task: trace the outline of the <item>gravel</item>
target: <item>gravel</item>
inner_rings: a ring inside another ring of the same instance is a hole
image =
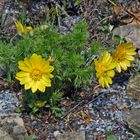
[[[19,102],[17,98],[13,93],[8,90],[4,91],[3,89],[1,92],[0,90],[0,115],[2,115],[8,113],[13,113],[13,112],[15,109],[19,104]]]
[[[36,119],[31,119],[28,115],[24,115],[23,117],[25,124],[29,126],[34,129],[35,129],[34,133],[38,136],[38,140],[44,140],[46,139],[51,140],[55,140],[55,133],[63,133],[71,131],[84,131],[86,135],[86,140],[100,139],[98,138],[102,136],[102,140],[106,140],[106,132],[108,131],[115,135],[121,140],[127,140],[134,137],[134,136],[133,132],[129,128],[125,120],[125,116],[127,113],[126,109],[129,109],[128,110],[133,106],[139,108],[140,106],[139,104],[134,103],[131,99],[126,96],[126,86],[122,85],[114,84],[108,90],[102,89],[101,91],[103,94],[96,100],[88,105],[85,105],[86,111],[87,109],[88,114],[92,119],[89,123],[85,123],[83,119],[79,118],[74,112],[71,114],[75,114],[75,118],[69,118],[70,120],[66,122],[66,120],[60,119],[48,123],[44,123],[44,121],[40,121]],[[41,136],[40,134],[41,131]]]

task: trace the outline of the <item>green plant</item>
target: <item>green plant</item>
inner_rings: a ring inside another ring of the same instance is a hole
[[[64,89],[68,89],[70,87],[75,88],[79,87],[83,84],[88,84],[89,80],[93,75],[93,66],[89,65],[87,66],[83,55],[81,55],[82,50],[84,50],[88,40],[88,33],[87,28],[85,23],[80,22],[80,23],[76,25],[71,33],[67,35],[62,35],[58,33],[50,27],[49,26],[46,30],[42,30],[38,28],[33,31],[33,36],[31,37],[27,36],[20,40],[16,43],[16,46],[21,49],[22,53],[22,54],[19,56],[23,58],[29,56],[33,53],[41,54],[44,58],[48,58],[50,55],[52,58],[52,63],[55,68],[54,72],[55,78],[53,82],[53,87],[60,90]]]
[[[9,81],[13,80],[17,71],[18,61],[22,60],[25,58],[29,58],[34,53],[41,55],[44,59],[48,59],[51,55],[51,64],[54,68],[53,73],[54,77],[51,81],[51,87],[47,87],[44,94],[39,91],[33,94],[30,90],[24,91],[23,98],[22,100],[25,106],[25,109],[29,112],[35,113],[40,112],[43,108],[47,108],[51,110],[55,115],[60,116],[60,114],[63,109],[57,105],[59,101],[62,97],[62,93],[68,96],[76,92],[76,91],[89,85],[91,80],[94,75],[94,65],[92,65],[85,60],[85,56],[89,56],[89,59],[94,52],[94,48],[89,51],[85,51],[83,55],[82,52],[84,50],[86,50],[86,46],[88,43],[89,36],[86,22],[82,21],[75,25],[72,32],[66,35],[62,35],[52,28],[52,25],[46,24],[38,27],[33,30],[31,34],[28,34],[23,37],[19,38],[13,45],[0,43],[0,61],[1,67],[6,67],[7,75],[7,80]],[[35,102],[39,100],[45,102],[45,104],[42,108],[35,106]],[[97,44],[97,49],[99,47]]]
[[[119,140],[119,137],[113,134],[111,134],[111,132],[107,130],[106,133],[106,139],[109,140]],[[138,140],[139,138],[139,137],[135,135],[131,138],[128,139],[130,140]]]
[[[31,135],[25,134],[25,136],[21,137],[20,140],[35,140],[36,138],[37,137],[33,134]]]
[[[118,137],[116,135],[112,134],[111,133],[109,130],[106,130],[106,139],[109,140],[118,140]]]
[[[119,140],[117,139],[119,138],[114,135],[109,135],[108,137],[107,135],[107,140]]]
[[[34,94],[30,92],[25,92],[23,98],[23,103],[25,108],[27,112],[34,114],[41,114],[43,113],[43,109],[45,109],[45,108],[50,110],[56,117],[60,117],[65,113],[65,109],[59,105],[58,104],[58,103],[61,99],[63,95],[63,93],[59,93],[59,92],[52,93],[52,95],[51,96],[47,94],[41,94],[41,96],[39,92],[39,94]],[[39,102],[40,100],[41,105],[40,106],[36,104],[38,100]]]
[[[122,38],[118,35],[114,35],[114,39],[113,37],[115,43],[117,44],[126,43],[127,43],[126,39],[124,38]]]
[[[5,77],[6,81],[6,82],[10,83],[12,79],[14,79],[15,72],[17,71],[17,60],[16,60],[18,56],[18,52],[15,51],[16,50],[18,51],[18,49],[15,45],[14,49],[12,45],[0,42],[0,67],[3,72],[3,77]]]
[[[59,100],[60,101],[63,96],[63,93],[55,92],[54,92],[50,98],[50,100],[49,104],[46,105],[46,107],[47,107],[51,110],[53,114],[55,114],[56,117],[60,117],[64,114],[65,110],[66,109],[59,106],[58,105]]]
[[[135,135],[134,137],[129,139],[130,140],[139,140],[139,137]]]

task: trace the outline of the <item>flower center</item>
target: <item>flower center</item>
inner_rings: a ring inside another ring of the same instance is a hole
[[[124,51],[123,53],[120,53],[118,59],[118,61],[120,61],[124,60],[125,55]]]
[[[30,77],[35,81],[37,81],[41,79],[42,75],[41,71],[40,70],[35,68],[35,70],[34,68],[30,74]]]
[[[115,54],[117,55],[113,58],[116,59],[117,62],[123,61],[125,59],[126,53],[125,49],[121,49],[121,51],[117,51],[119,52]]]

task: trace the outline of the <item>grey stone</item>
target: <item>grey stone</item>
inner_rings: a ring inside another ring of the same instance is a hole
[[[14,139],[14,140],[18,140],[26,134],[26,130],[24,126],[24,124],[22,118],[18,117],[20,116],[16,114],[13,114],[9,115],[1,116],[0,121],[0,130],[4,132],[0,133],[0,140],[1,140],[6,137],[9,137]],[[11,140],[13,139],[3,139],[6,140]]]
[[[114,29],[113,32],[113,37],[114,35],[118,35],[122,38],[125,38],[127,41],[132,42],[133,42],[133,43],[136,48],[140,48],[140,42],[139,38],[140,34],[140,25],[135,25],[127,24],[129,25],[120,26]]]
[[[56,136],[56,140],[85,140],[85,132],[81,131],[82,132],[67,132],[63,134],[59,134]]]
[[[125,117],[125,119],[129,126],[136,134],[140,136],[140,109],[132,108],[129,112]]]
[[[4,3],[8,0],[0,0],[0,15],[1,15],[4,5]]]
[[[133,99],[139,102],[140,104],[140,74],[138,75],[137,75],[134,77],[130,78],[129,82],[127,86],[126,94],[132,98]]]
[[[0,129],[0,140],[14,140],[10,135],[1,128]]]

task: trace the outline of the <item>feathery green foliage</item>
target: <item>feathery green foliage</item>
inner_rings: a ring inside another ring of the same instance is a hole
[[[34,108],[34,102],[37,100],[47,101],[46,102],[45,106],[52,109],[57,115],[56,110],[59,112],[61,111],[56,108],[58,102],[62,96],[61,95],[66,93],[70,94],[75,92],[76,90],[81,88],[90,84],[90,81],[94,75],[94,67],[91,63],[87,63],[84,56],[89,56],[89,59],[95,50],[87,51],[83,54],[82,53],[83,50],[86,50],[86,46],[88,43],[89,36],[86,23],[82,21],[75,25],[72,32],[66,35],[59,34],[55,29],[53,29],[51,25],[43,25],[36,28],[28,35],[26,35],[16,41],[14,45],[0,43],[0,63],[2,68],[6,68],[7,77],[9,82],[12,78],[14,81],[15,74],[17,71],[17,65],[19,60],[23,60],[26,57],[30,57],[34,53],[38,54],[43,56],[43,58],[48,59],[51,55],[51,62],[55,69],[53,73],[54,77],[52,81],[52,87],[46,89],[46,93],[42,94],[37,92],[37,95],[30,95],[28,90],[23,99],[25,101],[25,105],[29,105],[35,112],[40,109]],[[55,96],[57,92],[61,96]],[[96,52],[99,46],[97,45]]]

